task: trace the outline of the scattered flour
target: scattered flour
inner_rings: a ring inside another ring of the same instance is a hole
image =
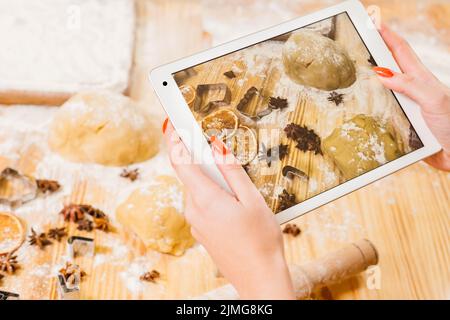
[[[145,288],[151,284],[141,281],[140,278],[143,274],[152,270],[156,262],[152,259],[150,259],[146,256],[135,258],[128,266],[127,269],[119,273],[121,279],[128,290],[134,295],[136,295],[144,291]],[[163,289],[162,285],[158,284],[154,284],[161,290]]]

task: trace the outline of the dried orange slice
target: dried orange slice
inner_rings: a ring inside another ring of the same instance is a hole
[[[258,145],[257,141],[256,136],[253,130],[245,126],[239,126],[239,127],[234,136],[230,140],[229,146],[238,161],[243,165],[250,163],[257,155],[258,151]]]
[[[196,93],[195,88],[190,85],[181,85],[179,88],[185,100],[190,107],[194,101],[196,97]]]
[[[228,109],[221,109],[214,112],[204,118],[201,122],[201,126],[204,133],[209,139],[214,136],[222,140],[227,140],[234,136],[238,127],[239,121],[237,116],[232,110]]]
[[[6,254],[14,251],[19,248],[22,244],[24,240],[25,235],[23,226],[19,219],[13,214],[4,212],[0,212],[0,255]]]

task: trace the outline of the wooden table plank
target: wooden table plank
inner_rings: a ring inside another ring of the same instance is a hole
[[[303,232],[298,238],[284,237],[287,259],[293,263],[303,263],[361,238],[368,238],[378,247],[381,263],[372,271],[330,287],[333,298],[338,299],[433,299],[450,297],[450,238],[450,175],[433,169],[420,162],[395,174],[313,211],[295,220]],[[79,261],[89,275],[82,285],[82,297],[90,299],[131,299],[180,298],[194,296],[225,283],[224,279],[216,277],[216,269],[204,249],[196,247],[180,258],[144,252],[142,245],[127,232],[120,229],[117,234],[107,235],[97,232],[95,236],[98,244],[97,261],[86,259]],[[172,0],[168,1],[158,0],[152,1],[138,0],[138,24],[136,48],[130,93],[134,99],[151,107],[156,117],[162,121],[164,114],[147,79],[148,71],[155,66],[209,47],[214,40],[203,24],[207,13],[216,10],[227,12],[229,5],[258,20],[258,16],[251,8],[259,4],[253,0],[216,2]],[[2,281],[1,287],[14,291],[20,291],[23,297],[37,299],[56,298],[55,281],[49,276],[64,259],[66,244],[57,244],[43,252],[30,249],[18,275]],[[407,1],[367,0],[365,4],[380,4],[387,18],[412,30],[417,14],[424,12],[429,22],[439,30],[436,37],[448,46],[448,24],[440,13],[448,9],[448,3],[439,1]],[[118,195],[90,181],[76,178],[73,172],[72,184],[64,186],[71,192],[62,200],[87,201],[113,211],[114,205],[110,200]],[[133,290],[132,272],[139,259],[152,262],[163,274],[163,280],[158,285],[146,284],[139,290]],[[30,148],[19,161],[0,151],[0,165],[16,165],[22,170],[32,174],[40,160],[39,148]],[[50,201],[38,200],[36,207],[27,207],[26,218],[29,227],[43,215],[56,215]],[[328,5],[329,1],[288,2],[297,16]],[[129,248],[115,261],[110,261],[114,252],[110,245],[117,239],[118,247]],[[51,178],[66,178],[67,172],[55,167]],[[101,253],[108,257],[108,262],[99,264]],[[374,280],[380,279],[380,287],[373,288]],[[228,20],[234,20],[230,28],[239,22],[227,15]],[[0,142],[5,138],[0,130]]]

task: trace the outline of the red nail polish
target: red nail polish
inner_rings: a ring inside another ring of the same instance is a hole
[[[390,78],[394,76],[394,74],[390,69],[382,67],[374,67],[373,70],[378,75],[383,77]]]
[[[163,123],[162,130],[163,134],[165,133],[167,129],[168,121],[169,120],[167,117]]]
[[[214,136],[212,136],[211,139],[210,139],[213,146],[213,149],[217,152],[222,155],[226,155],[229,151],[225,144]]]

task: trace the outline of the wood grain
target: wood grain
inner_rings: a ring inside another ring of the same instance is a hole
[[[292,221],[303,229],[299,237],[284,236],[286,255],[289,262],[299,264],[324,255],[349,243],[364,238],[370,239],[377,247],[381,261],[378,267],[342,283],[330,287],[333,299],[450,299],[450,238],[450,175],[433,169],[421,162]],[[136,299],[183,298],[196,296],[226,283],[225,279],[216,277],[216,268],[207,254],[199,247],[190,250],[181,258],[145,252],[140,242],[124,230],[119,230],[110,236],[97,231],[94,235],[98,249],[97,254],[108,253],[102,244],[116,238],[126,243],[130,250],[115,263],[111,262],[97,265],[90,259],[81,258],[77,261],[88,274],[81,287],[82,299]],[[158,65],[203,49],[210,45],[211,36],[205,32],[201,22],[205,8],[203,1],[161,0],[152,1],[138,0],[137,4],[138,12],[137,44],[130,91],[130,95],[136,100],[152,107],[155,116],[163,120],[164,114],[147,80],[148,70]],[[38,266],[48,264],[48,272],[61,263],[65,254],[65,243],[60,243],[41,251],[28,252],[30,257],[22,264],[23,268],[17,275],[3,280],[0,288],[20,292],[23,298],[38,299],[57,299],[56,285],[53,277],[30,272]],[[122,273],[127,272],[138,257],[155,261],[155,268],[162,272],[163,278],[158,284],[145,284],[140,292],[134,292],[128,289]],[[116,195],[110,194],[94,181],[83,180],[74,176],[72,185],[64,186],[72,191],[66,201],[85,201],[110,207],[109,200]],[[17,165],[21,171],[32,174],[41,157],[38,148],[31,148],[18,160],[1,153],[0,166]],[[379,4],[383,9],[400,16],[401,21],[414,21],[402,1],[380,1],[367,1]],[[29,214],[28,229],[40,214],[57,214],[35,207]],[[329,5],[329,1],[314,1],[307,4],[310,11]],[[433,8],[431,13],[439,27],[446,27]],[[408,1],[424,7],[433,1]],[[253,1],[242,1],[240,6],[244,9]],[[53,178],[58,179],[65,172],[54,172]],[[71,233],[84,235],[72,226]]]

